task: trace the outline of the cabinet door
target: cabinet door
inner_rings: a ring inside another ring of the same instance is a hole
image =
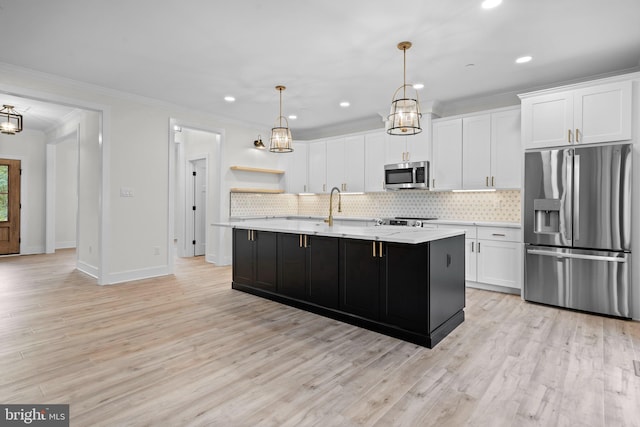
[[[251,239],[251,230],[243,229],[233,228],[233,253],[232,258],[233,282],[248,285],[253,285],[255,275],[254,268],[255,250],[254,243]]]
[[[421,332],[428,333],[428,310],[427,305],[428,283],[428,244],[413,245],[384,242],[383,247],[383,254],[382,307],[381,320],[406,329]]]
[[[406,139],[406,150],[408,154],[405,156],[407,160],[412,162],[421,161],[430,161],[430,145],[429,143],[431,127],[430,120],[422,120],[421,123],[423,130],[420,134],[405,137]]]
[[[485,189],[490,187],[491,137],[491,118],[490,114],[481,115],[463,118],[462,159],[462,188],[467,189]]]
[[[500,189],[520,189],[522,172],[523,152],[521,141],[520,114],[520,110],[518,109],[491,114],[491,183],[492,187]]]
[[[344,172],[345,170],[345,139],[342,138],[327,140],[326,143],[326,191],[330,192],[333,187],[336,187],[342,191],[345,180]]]
[[[255,280],[253,286],[276,292],[277,286],[277,234],[272,232],[258,231],[254,231],[255,257]]]
[[[344,157],[343,161],[344,177],[344,187],[339,187],[342,191],[353,192],[365,192],[365,139],[364,135],[346,137],[344,141]]]
[[[295,298],[304,299],[306,294],[306,250],[304,246],[304,236],[299,234],[277,233],[277,242],[278,258],[277,256],[278,267],[278,274],[277,289],[278,293]]]
[[[433,145],[432,162],[431,166],[433,171],[431,187],[435,190],[444,190],[461,189],[462,185],[462,163],[460,159],[462,158],[462,119],[452,119],[435,122],[433,125]]]
[[[319,236],[307,236],[307,271],[308,297],[309,301],[330,308],[338,308],[340,299],[339,292],[339,238]]]
[[[517,242],[510,242],[479,239],[477,257],[478,274],[477,281],[479,282],[519,289],[521,288],[522,262],[521,244]]]
[[[525,149],[542,148],[548,147],[570,145],[573,141],[573,92],[568,91],[554,94],[542,95],[523,99],[521,106],[522,118],[522,137]]]
[[[309,192],[316,193],[323,193],[327,191],[326,184],[326,145],[324,141],[309,143],[308,161],[309,169],[308,167]]]
[[[407,136],[389,135],[385,133],[385,152],[386,164],[400,163],[408,161],[407,159],[406,140]]]
[[[382,132],[365,135],[365,192],[377,192],[384,191],[384,176],[385,154],[385,134]]]
[[[465,304],[465,290],[464,265],[465,261],[464,246],[465,237],[461,235],[453,237],[430,242],[429,257],[430,270],[429,275],[429,332],[433,331],[452,316],[464,308]]]
[[[574,97],[574,132],[576,143],[594,143],[627,140],[631,139],[632,103],[632,81],[626,81],[602,85],[576,90]]]
[[[380,259],[377,255],[378,247],[378,242],[352,239],[341,239],[340,248],[340,256],[342,260],[340,264],[340,309],[348,312],[375,320],[379,320],[380,274],[379,269]]]
[[[477,257],[476,248],[477,244],[476,239],[465,239],[465,280],[470,281],[477,282]]]
[[[308,164],[308,144],[299,142],[295,146],[293,153],[287,154],[289,162],[286,171],[285,177],[287,185],[287,192],[296,194],[299,193],[303,193],[308,191],[308,180],[307,176]]]

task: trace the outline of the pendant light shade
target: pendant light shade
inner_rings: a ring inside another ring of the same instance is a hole
[[[293,151],[292,144],[292,139],[291,132],[288,125],[288,121],[282,114],[282,92],[287,88],[280,85],[276,87],[280,94],[280,115],[276,120],[276,124],[272,129],[271,134],[269,151],[277,153],[287,153]],[[287,125],[283,127],[283,119]]]
[[[22,131],[23,129],[22,120],[22,116],[15,111],[13,106],[9,105],[3,105],[3,107],[0,111],[0,133],[6,134],[13,135]]]
[[[387,122],[387,133],[391,135],[414,135],[422,132],[420,121],[421,115],[417,91],[410,85],[406,84],[406,51],[413,45],[409,42],[405,41],[398,44],[397,48],[403,51],[404,59],[404,70],[403,85],[397,89],[393,95],[390,112]]]

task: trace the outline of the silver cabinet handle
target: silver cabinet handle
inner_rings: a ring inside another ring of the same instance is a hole
[[[471,244],[471,252],[472,252],[476,251],[474,250],[475,242],[472,241]]]
[[[495,187],[495,178],[493,175],[491,178],[491,186],[494,187]]]
[[[506,237],[506,235],[501,233],[492,233],[492,236],[502,237]]]
[[[573,190],[574,215],[573,234],[573,238],[574,242],[579,240],[580,222],[580,155],[574,155],[574,185]]]
[[[480,242],[478,242],[477,245],[477,251],[479,254],[481,250],[479,249],[481,249]]]
[[[626,262],[625,258],[621,257],[613,257],[593,255],[588,255],[567,253],[563,253],[552,251],[541,250],[533,249],[528,249],[527,252],[529,254],[547,256],[551,256],[561,258],[567,258],[578,259],[591,260],[613,262],[624,263]]]

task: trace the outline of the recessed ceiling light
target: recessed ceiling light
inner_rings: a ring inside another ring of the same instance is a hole
[[[472,68],[476,65],[473,63],[469,63],[464,66],[467,68]]]
[[[515,62],[519,64],[521,64],[529,62],[532,60],[532,56],[524,56],[517,58]]]
[[[482,2],[481,7],[484,9],[490,9],[494,8],[498,6],[502,3],[502,0],[486,0]]]
[[[415,83],[417,84],[413,84],[413,88],[417,90],[420,90],[424,88],[424,84],[422,83]]]
[[[235,97],[231,96],[225,96],[224,99],[226,102],[230,102],[230,103],[235,101]]]
[[[292,120],[293,120],[297,119],[297,115],[289,115],[288,118]]]
[[[347,101],[341,101],[339,105],[344,108],[346,108],[350,106],[350,103]]]

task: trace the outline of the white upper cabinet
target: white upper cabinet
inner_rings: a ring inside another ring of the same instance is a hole
[[[530,149],[579,144],[618,141],[631,139],[632,93],[632,81],[620,81],[553,93],[522,95],[522,137],[525,149]]]
[[[386,135],[386,164],[409,162],[428,161],[430,157],[429,136],[429,130],[423,126],[429,123],[430,127],[430,120],[423,120],[422,124],[423,128],[422,132],[416,135],[408,136]]]
[[[437,119],[433,125],[432,189],[437,190],[520,189],[522,153],[520,126],[520,110],[516,108],[505,109],[489,111],[485,113],[447,119]]]
[[[520,109],[513,109],[491,114],[491,178],[490,183],[492,188],[507,189],[521,189],[521,179],[523,148],[521,143]]]
[[[477,115],[479,116],[466,117],[462,119],[462,129],[463,133],[462,140],[462,189],[481,189],[490,187],[491,163],[491,114]]]
[[[326,178],[327,182],[326,191],[329,192],[333,187],[337,187],[340,191],[351,192],[363,192],[365,179],[365,139],[364,135],[356,135],[342,138],[331,139],[326,141]]]
[[[309,144],[308,153],[308,191],[314,193],[323,193],[327,191],[326,168],[326,145],[325,141],[318,141]]]
[[[443,120],[433,122],[433,135],[432,162],[430,163],[432,180],[430,188],[434,190],[447,190],[460,189],[462,185],[462,142],[463,134],[462,129],[463,125],[462,118]]]
[[[285,178],[288,193],[303,193],[308,191],[307,165],[308,163],[308,143],[297,142],[294,147],[294,151],[289,154],[280,155],[287,158],[287,164]]]
[[[385,152],[385,147],[386,131],[379,131],[381,132],[369,133],[364,136],[365,166],[365,192],[377,192],[384,191],[384,178]]]

